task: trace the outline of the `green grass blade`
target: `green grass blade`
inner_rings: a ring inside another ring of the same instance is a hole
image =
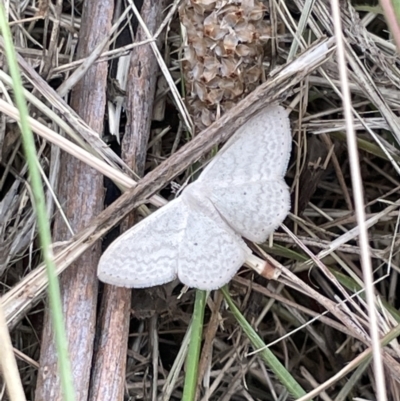
[[[265,344],[244,317],[234,303],[226,287],[223,287],[221,290],[228,305],[236,319],[252,344],[255,350],[261,350],[258,354],[269,368],[273,371],[277,378],[281,383],[293,397],[298,398],[306,394],[305,390],[301,387],[298,383],[275,356],[268,348],[264,348]]]
[[[343,286],[353,293],[360,291],[364,289],[354,280],[350,277],[333,268],[328,267],[330,271],[340,283]],[[393,306],[382,297],[381,297],[380,302],[381,300],[382,305],[392,316],[400,324],[400,312]],[[366,292],[362,291],[359,295],[365,301],[365,293]],[[377,303],[376,308],[381,309],[380,305],[381,304]]]
[[[400,25],[400,0],[392,0],[392,3],[395,13],[398,25]]]
[[[187,356],[185,380],[183,396],[182,400],[187,401],[194,401],[195,399],[197,381],[199,358],[201,346],[204,315],[204,313],[207,295],[207,291],[196,290],[196,295],[194,307],[193,318],[191,326],[191,337]]]
[[[13,82],[14,96],[21,118],[20,124],[23,146],[26,157],[29,170],[29,175],[33,196],[32,202],[36,211],[37,219],[38,233],[43,257],[47,270],[49,285],[49,301],[55,333],[55,340],[59,362],[62,389],[65,401],[71,401],[75,400],[71,370],[68,354],[66,337],[62,314],[60,291],[54,265],[53,258],[49,219],[46,212],[44,192],[39,170],[34,138],[27,119],[28,115],[28,110],[23,93],[22,83],[14,49],[12,39],[4,7],[4,3],[0,2],[0,27],[4,42],[5,53]]]

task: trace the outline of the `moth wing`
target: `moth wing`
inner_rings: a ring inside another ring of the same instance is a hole
[[[185,191],[182,196],[187,204],[189,212],[187,217],[183,242],[180,247],[179,256],[178,276],[181,282],[189,286],[204,290],[211,290],[219,288],[228,283],[243,264],[251,252],[240,237],[225,223],[210,201],[199,194],[194,198],[186,197]],[[192,185],[192,189],[197,188]]]
[[[222,148],[202,173],[197,181],[212,187],[235,181],[245,183],[250,180],[255,181],[277,177],[283,177],[286,171],[290,155],[292,142],[289,119],[286,110],[280,106],[270,106],[251,117],[246,123],[241,126],[226,144]]]
[[[121,235],[109,246],[100,259],[98,269],[98,278],[105,283],[131,288],[138,288],[149,287],[166,283],[173,280],[177,277],[178,266],[179,248],[184,232],[185,224],[187,217],[187,209],[180,199],[175,199],[143,220]]]

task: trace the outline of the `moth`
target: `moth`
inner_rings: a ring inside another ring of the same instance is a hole
[[[132,227],[113,242],[101,257],[98,268],[98,277],[104,283],[133,288],[149,287],[166,283],[177,278],[187,286],[205,290],[217,289],[228,283],[252,252],[241,237],[257,243],[263,242],[283,221],[290,209],[290,194],[284,179],[290,155],[292,142],[289,119],[285,109],[280,106],[270,106],[257,113],[238,129],[203,171],[197,180],[186,187],[180,196]]]

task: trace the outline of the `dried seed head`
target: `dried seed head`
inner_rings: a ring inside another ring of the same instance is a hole
[[[271,35],[270,25],[268,19],[268,10],[265,4],[258,0],[184,0],[180,7],[180,21],[186,30],[187,40],[185,44],[183,67],[187,90],[187,101],[195,122],[199,129],[203,129],[212,123],[219,114],[224,112],[237,103],[240,99],[259,85],[264,75],[263,66],[263,55],[265,47]]]

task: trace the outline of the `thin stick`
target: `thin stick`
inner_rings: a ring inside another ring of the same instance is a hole
[[[22,401],[26,400],[22,384],[14,354],[11,340],[3,310],[1,303],[0,304],[0,335],[1,353],[0,364],[4,379],[8,392],[11,401]]]
[[[359,236],[361,252],[361,261],[367,301],[368,307],[370,334],[372,342],[375,377],[377,392],[376,396],[379,401],[387,401],[381,351],[375,303],[372,266],[369,249],[367,228],[365,220],[366,220],[364,209],[364,196],[357,145],[357,140],[354,129],[351,100],[348,82],[341,21],[338,0],[331,0],[331,4],[334,23],[335,34],[337,41],[337,53],[343,98],[342,99],[346,124],[347,140],[354,200],[357,219],[360,232]]]

